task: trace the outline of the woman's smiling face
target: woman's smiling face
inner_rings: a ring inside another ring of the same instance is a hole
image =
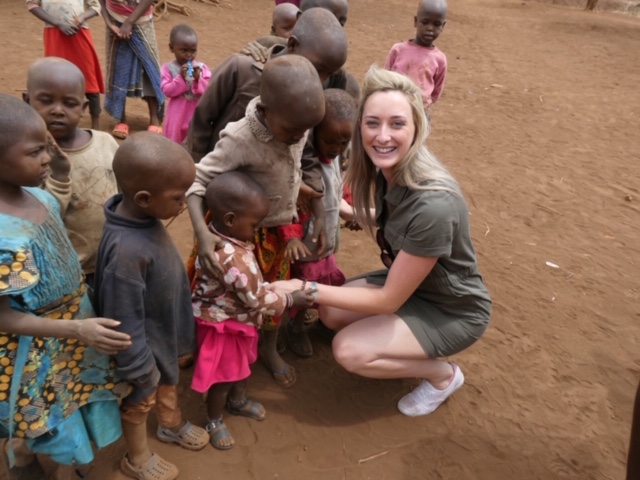
[[[363,145],[365,151],[375,166],[380,169],[387,180],[392,178],[393,170],[406,155],[414,142],[415,134],[415,127],[410,103],[403,92],[390,90],[377,92],[373,94],[366,100],[360,125]]]

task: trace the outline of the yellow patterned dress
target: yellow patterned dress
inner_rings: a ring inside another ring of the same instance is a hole
[[[128,394],[129,386],[116,378],[114,365],[110,358],[85,345],[76,339],[42,338],[0,332],[0,436],[25,438],[34,452],[47,454],[60,464],[87,463],[93,459],[90,441],[102,447],[116,440],[121,434],[117,400]],[[48,318],[52,321],[87,318],[95,316],[83,283],[80,265],[59,217],[59,208],[55,199],[43,190],[26,188],[49,212],[47,219],[39,224],[0,213],[0,295],[7,295],[13,309]]]

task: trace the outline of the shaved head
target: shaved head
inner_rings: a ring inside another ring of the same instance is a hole
[[[296,19],[301,12],[299,8],[293,4],[289,3],[283,3],[276,6],[273,12],[272,21],[274,25],[278,22],[291,19]]]
[[[64,59],[56,57],[47,57],[35,61],[28,69],[27,82],[27,90],[29,95],[37,89],[44,85],[58,85],[60,84],[77,86],[77,92],[84,96],[85,88],[85,79],[83,74],[77,66],[70,62]]]
[[[222,223],[223,216],[229,212],[242,213],[253,207],[257,202],[269,204],[269,199],[267,193],[261,185],[251,177],[244,173],[239,171],[229,171],[216,176],[211,180],[207,187],[205,196],[207,204],[210,208],[213,217],[217,222]]]
[[[348,14],[348,5],[347,0],[301,0],[300,8],[303,12],[313,8],[322,8],[331,12],[343,27],[346,22]]]
[[[418,6],[418,15],[425,13],[433,13],[442,15],[446,16],[448,8],[446,0],[420,0]]]
[[[149,132],[140,132],[128,137],[117,150],[113,160],[113,170],[117,181],[125,196],[132,198],[136,192],[143,190],[151,192],[157,192],[174,186],[178,180],[193,173],[195,169],[192,159],[182,146],[158,134]]]
[[[38,113],[26,103],[18,98],[3,94],[0,94],[0,158],[2,158],[7,149],[23,136],[23,132],[37,125],[46,128],[44,122]]]

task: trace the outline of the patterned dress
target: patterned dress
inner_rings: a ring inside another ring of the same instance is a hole
[[[25,438],[34,452],[48,454],[59,463],[89,463],[93,458],[90,439],[100,448],[116,440],[121,435],[117,400],[128,393],[129,386],[115,377],[114,365],[108,356],[100,353],[76,339],[42,338],[0,332],[0,436]],[[40,225],[21,218],[0,213],[0,295],[7,295],[12,309],[59,321],[94,317],[94,312],[82,281],[82,273],[78,259],[66,234],[59,216],[59,205],[51,195],[39,189],[25,188],[28,192],[43,204],[50,214]]]

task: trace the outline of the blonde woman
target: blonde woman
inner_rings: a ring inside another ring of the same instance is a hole
[[[321,321],[338,332],[333,341],[333,351],[336,361],[349,371],[371,378],[394,378],[417,377],[423,380],[418,387],[399,401],[398,408],[404,415],[415,416],[431,413],[464,383],[464,377],[458,365],[440,360],[462,351],[479,339],[486,329],[490,318],[491,300],[477,267],[476,257],[470,237],[468,208],[455,180],[424,145],[429,131],[420,90],[408,77],[373,66],[365,76],[346,181],[352,188],[356,220],[373,234],[373,223],[378,227],[376,235],[385,269],[351,281],[340,288],[316,284]],[[299,279],[275,283],[273,288],[287,292],[305,287]],[[371,206],[375,206],[376,219],[366,218]]]

